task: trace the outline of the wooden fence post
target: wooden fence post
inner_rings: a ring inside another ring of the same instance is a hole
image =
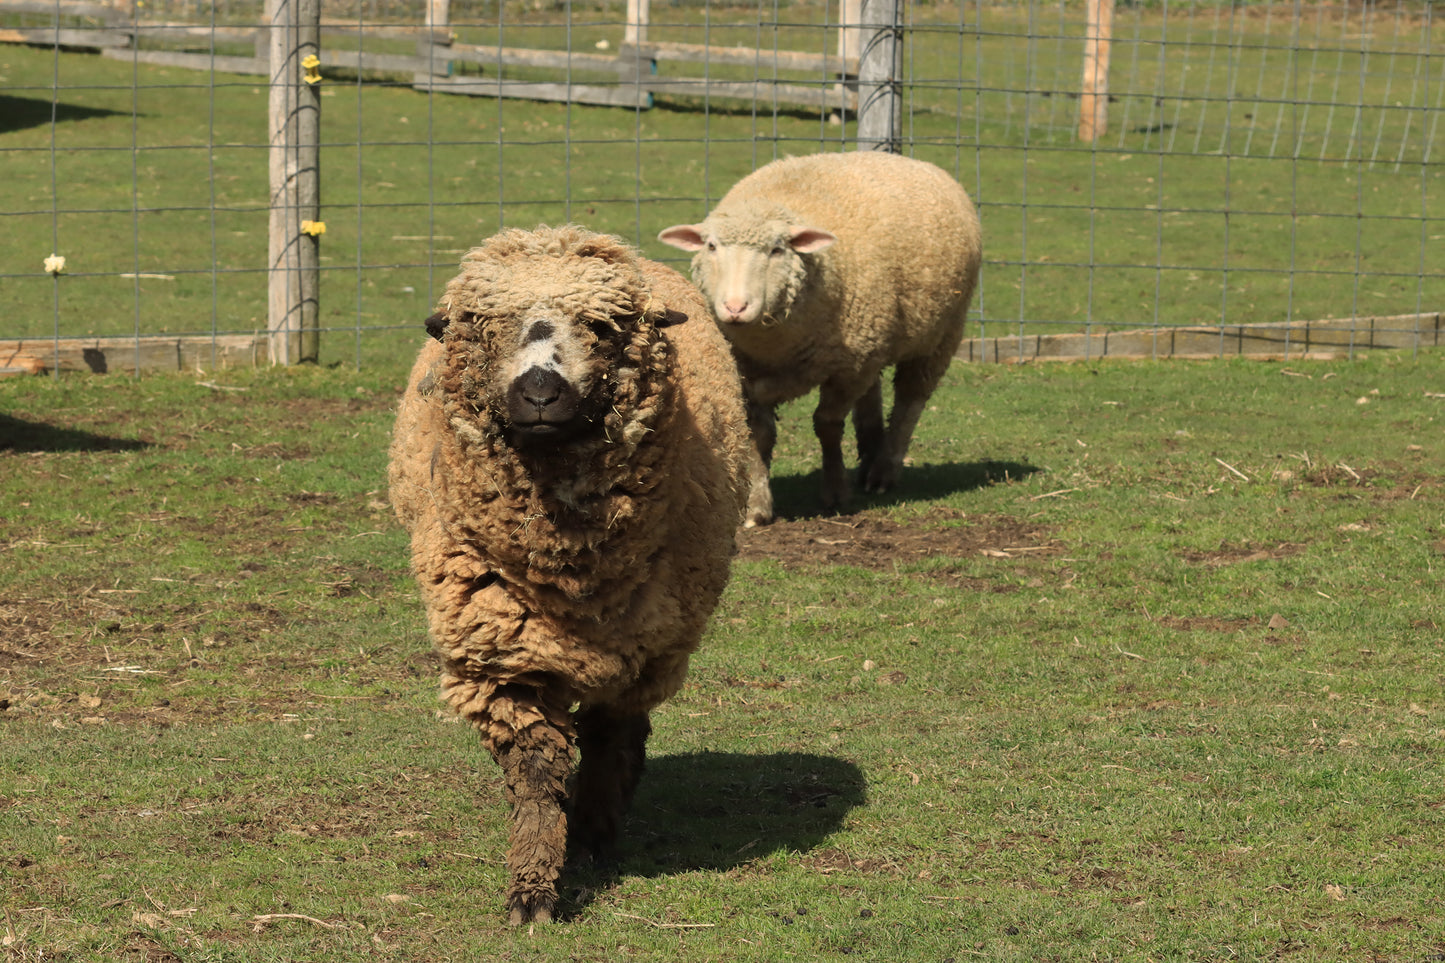
[[[270,185],[268,323],[272,364],[319,361],[319,242],[324,226],[319,214],[320,0],[266,0],[266,28],[269,33],[269,163]]]
[[[426,0],[426,19],[424,32],[418,43],[418,56],[424,61],[424,70],[417,73],[416,82],[429,84],[431,76],[449,76],[451,71],[450,50],[452,43],[449,20],[450,0]]]
[[[840,70],[846,75],[846,64],[857,61],[859,57],[863,31],[861,27],[862,15],[862,0],[839,0],[840,25],[838,39],[838,55],[844,66]]]
[[[902,131],[902,42],[902,0],[864,0],[862,8],[863,36],[859,67],[858,95],[859,99],[856,144],[857,150],[881,150],[897,153],[901,151]]]
[[[887,150],[898,154],[903,146],[903,0],[863,0],[863,50],[858,57],[858,150]]]
[[[1107,127],[1108,79],[1114,0],[1086,0],[1086,25],[1078,132],[1078,139],[1083,142],[1092,142],[1105,133]]]
[[[646,42],[650,15],[650,0],[627,0],[627,10],[623,41],[624,45],[637,45]]]

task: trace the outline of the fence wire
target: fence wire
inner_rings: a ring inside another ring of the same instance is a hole
[[[1445,46],[1430,3],[1122,2],[1114,13],[1105,129],[1090,142],[1078,137],[1086,6],[1073,0],[904,4],[903,152],[943,165],[971,191],[985,224],[985,265],[969,336],[998,339],[993,354],[1041,352],[1039,339],[1084,337],[1084,352],[1123,351],[1123,331],[1146,331],[1145,354],[1230,353],[1244,325],[1281,324],[1284,347],[1348,350],[1382,344],[1413,349],[1439,341],[1445,288],[1442,178]],[[736,179],[777,156],[854,148],[851,64],[839,57],[848,15],[836,2],[765,0],[741,7],[699,0],[654,5],[642,39],[629,34],[624,4],[453,0],[435,32],[422,2],[326,2],[321,47],[321,361],[387,364],[410,353],[420,322],[466,249],[502,227],[573,221],[621,235],[686,270],[654,236],[668,224],[699,220]],[[0,338],[31,342],[123,336],[135,344],[160,336],[186,341],[183,365],[233,362],[266,327],[268,187],[265,11],[245,0],[134,0],[123,7],[52,0],[0,0],[0,281],[9,307]]]

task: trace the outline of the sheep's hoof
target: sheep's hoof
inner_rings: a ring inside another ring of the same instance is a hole
[[[538,893],[530,896],[514,895],[509,901],[510,911],[509,918],[511,926],[520,926],[532,923],[548,923],[552,921],[556,897]]]
[[[843,514],[849,506],[851,491],[846,484],[838,487],[827,487],[821,492],[820,503],[822,514],[827,515]]]
[[[744,515],[744,527],[750,528],[770,524],[774,519],[773,503],[770,492],[765,489],[762,493],[754,492],[747,505]]]
[[[898,464],[888,460],[880,460],[870,465],[866,473],[860,472],[860,476],[865,491],[871,494],[878,494],[890,491],[895,485],[901,472]]]

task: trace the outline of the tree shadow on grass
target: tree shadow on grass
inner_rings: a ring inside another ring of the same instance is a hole
[[[574,918],[585,910],[597,893],[624,876],[658,877],[699,870],[723,872],[775,851],[809,852],[842,827],[848,812],[866,801],[866,780],[857,766],[843,759],[803,753],[744,754],[708,751],[650,758],[618,844],[614,860],[607,865],[569,866],[561,888],[563,917]]]
[[[0,451],[31,452],[96,451],[134,450],[149,447],[149,443],[140,440],[116,438],[79,430],[55,426],[41,422],[33,422],[0,413]]]
[[[1021,480],[1045,469],[1022,462],[989,460],[978,462],[944,463],[905,467],[897,485],[891,491],[881,494],[865,494],[857,486],[856,472],[850,472],[850,482],[854,485],[853,498],[846,510],[853,511],[890,506],[906,502],[934,500],[958,493],[981,489],[995,484]],[[803,474],[773,476],[771,481],[776,513],[779,518],[794,520],[832,514],[822,510],[820,502],[822,483],[821,469]]]
[[[47,98],[22,97],[0,94],[0,134],[50,124],[53,120],[57,123],[87,119],[94,117],[115,116],[122,112],[101,108],[97,108],[54,102]]]

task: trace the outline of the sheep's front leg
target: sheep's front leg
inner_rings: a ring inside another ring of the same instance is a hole
[[[511,807],[510,843],[507,860],[510,876],[507,904],[512,926],[552,920],[557,898],[556,884],[565,860],[567,823],[563,806],[572,759],[572,733],[567,720],[569,705],[531,686],[515,684],[499,687],[479,722],[486,746],[504,772],[506,797]]]
[[[822,504],[825,511],[838,511],[848,502],[850,491],[842,454],[842,441],[846,415],[851,406],[851,399],[833,385],[825,384],[820,387],[819,403],[813,415],[814,430],[821,447],[823,484],[822,489]]]
[[[652,730],[647,713],[617,714],[605,707],[588,707],[578,712],[576,719],[578,746],[581,756],[572,798],[571,833],[579,853],[596,858],[607,855],[614,843],[643,771],[645,763],[645,744]]]
[[[768,524],[774,520],[774,509],[770,486],[770,464],[776,440],[776,415],[773,406],[748,399],[746,406],[748,423],[753,444],[749,455],[748,474],[750,489],[746,512],[744,518],[744,528]]]

